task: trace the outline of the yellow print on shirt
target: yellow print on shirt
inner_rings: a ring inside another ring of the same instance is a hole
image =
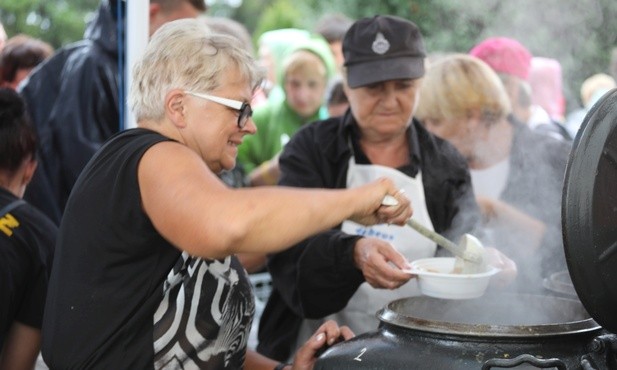
[[[0,231],[1,231],[5,234],[10,237],[13,233],[13,229],[17,228],[20,224],[18,220],[13,216],[9,213],[7,213],[1,218],[0,219]]]

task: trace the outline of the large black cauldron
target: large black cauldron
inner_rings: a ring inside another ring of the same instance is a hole
[[[318,360],[315,369],[494,369],[515,367],[519,369],[539,368],[562,369],[608,369],[617,368],[614,353],[615,336],[607,333],[591,318],[578,300],[555,297],[515,294],[488,294],[481,298],[462,301],[444,300],[427,297],[413,297],[393,301],[378,313],[381,324],[377,331],[364,334],[328,349]]]

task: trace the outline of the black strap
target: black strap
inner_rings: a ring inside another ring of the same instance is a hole
[[[0,217],[3,217],[8,213],[14,209],[26,203],[27,202],[22,199],[18,199],[10,203],[1,209],[0,210]]]

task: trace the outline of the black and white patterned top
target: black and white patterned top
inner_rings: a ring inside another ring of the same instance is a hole
[[[254,301],[246,273],[236,258],[229,257],[221,261],[207,261],[190,257],[184,252],[165,282],[165,295],[155,315],[154,331],[155,369],[239,369],[243,367],[246,347],[254,309]]]
[[[50,368],[111,369],[237,369],[243,368],[248,335],[254,310],[254,302],[247,274],[235,256],[216,261],[189,257],[173,246],[159,234],[143,211],[137,177],[137,166],[144,152],[151,146],[168,139],[154,132],[142,129],[132,129],[118,134],[104,145],[82,172],[68,201],[59,234],[43,324],[43,357]]]

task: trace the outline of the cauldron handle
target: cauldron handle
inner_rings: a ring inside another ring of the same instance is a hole
[[[536,357],[529,354],[524,354],[512,359],[491,359],[485,362],[482,367],[482,370],[487,370],[492,367],[511,368],[519,365],[524,363],[528,363],[539,368],[546,368],[555,367],[561,370],[567,370],[566,365],[560,360],[555,358],[549,359],[540,359]]]

